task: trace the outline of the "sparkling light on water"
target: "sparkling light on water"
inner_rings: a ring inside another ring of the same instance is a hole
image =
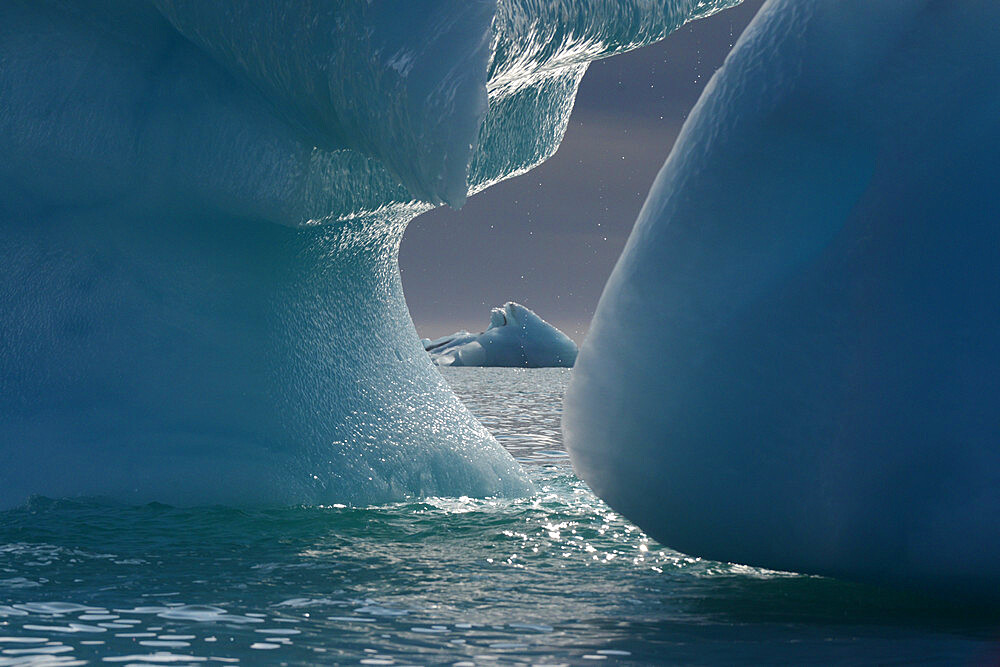
[[[221,507],[186,509],[154,504],[134,508],[105,502],[38,499],[27,506],[0,514],[0,665],[289,663],[293,664],[609,664],[775,662],[986,662],[994,656],[997,614],[944,607],[926,599],[823,579],[698,560],[661,547],[600,502],[573,474],[559,437],[560,401],[570,371],[460,368],[443,371],[459,396],[528,470],[539,492],[521,500],[433,498],[377,507],[305,507],[252,511]]]

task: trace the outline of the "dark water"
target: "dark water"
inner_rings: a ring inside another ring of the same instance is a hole
[[[539,488],[536,496],[518,500],[433,499],[374,508],[312,507],[251,512],[221,507],[194,509],[38,499],[27,506],[0,514],[0,665],[257,664],[632,664],[996,664],[1000,657],[1000,612],[964,608],[894,591],[694,559],[661,547],[598,501],[573,474],[559,437],[559,408],[568,370],[445,369],[446,376],[469,406],[526,467]]]

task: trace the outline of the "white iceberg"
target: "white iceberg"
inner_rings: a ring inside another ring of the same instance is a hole
[[[564,430],[575,468],[602,497],[664,544],[690,554],[772,568],[923,587],[1000,599],[1000,222],[1000,172],[1000,3],[887,0],[770,0],[746,31],[694,109],[650,193],[600,302],[565,401]]]
[[[576,343],[558,329],[545,321],[525,306],[512,302],[506,302],[503,306],[491,309],[490,324],[486,331],[475,335],[464,330],[433,340],[423,339],[422,344],[437,366],[519,367],[535,368],[546,367],[573,367],[578,351]]]

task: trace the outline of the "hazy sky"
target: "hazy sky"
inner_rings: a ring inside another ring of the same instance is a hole
[[[463,328],[479,332],[488,325],[490,307],[512,300],[522,303],[578,341],[583,338],[606,280],[622,250],[640,208],[691,107],[763,0],[749,0],[740,6],[686,26],[659,43],[634,52],[593,63],[582,82],[565,139],[555,156],[527,174],[504,182],[470,198],[461,211],[440,208],[416,218],[407,229],[400,252],[402,280],[410,311],[421,336],[437,337]]]

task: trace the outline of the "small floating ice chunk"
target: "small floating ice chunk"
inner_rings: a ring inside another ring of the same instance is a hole
[[[257,650],[271,650],[280,648],[281,644],[276,643],[262,642],[256,642],[251,644],[250,648]]]
[[[100,608],[86,606],[74,603],[62,602],[30,602],[27,603],[13,605],[18,609],[31,613],[40,614],[48,614],[55,615],[78,612],[85,612],[98,613],[106,611]]]
[[[254,630],[256,633],[274,635],[292,635],[301,634],[301,630],[290,628],[263,628]]]
[[[148,655],[137,654],[118,656],[108,656],[101,659],[105,662],[114,663],[154,663],[158,664],[179,663],[206,662],[208,658],[197,656],[175,654],[167,652],[156,652]]]
[[[73,651],[73,646],[57,645],[55,646],[35,646],[27,648],[15,649],[3,649],[3,655],[54,655]]]
[[[140,645],[149,647],[162,648],[185,648],[190,646],[190,642],[182,641],[147,640],[139,641]]]

